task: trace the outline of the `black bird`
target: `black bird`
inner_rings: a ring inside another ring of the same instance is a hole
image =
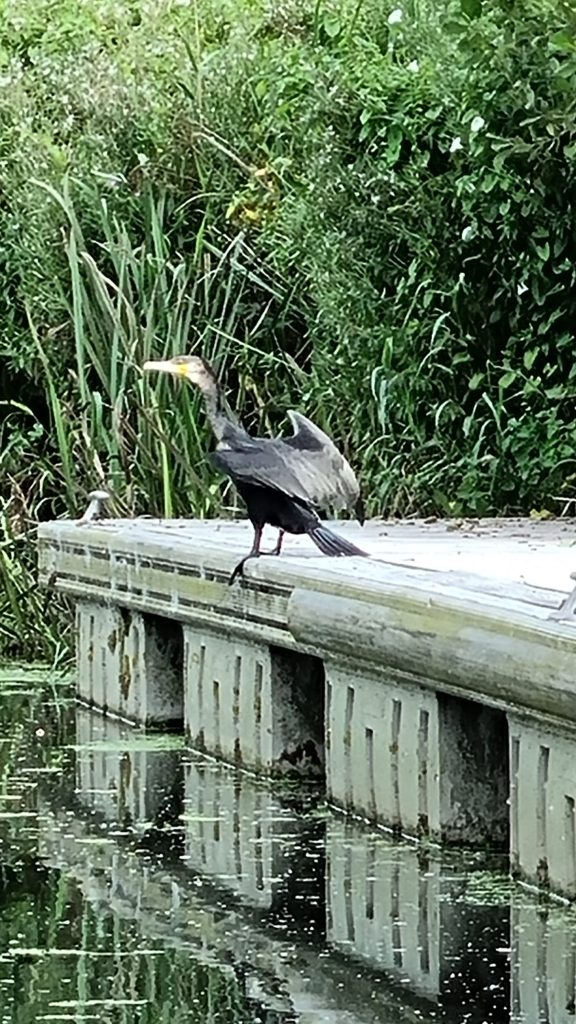
[[[218,443],[211,457],[214,464],[231,478],[244,501],[254,529],[252,550],[235,568],[230,578],[230,584],[242,571],[247,560],[262,554],[280,555],[284,533],[307,534],[324,554],[334,556],[365,556],[366,552],[329,530],[321,521],[316,509],[328,507],[354,509],[361,525],[365,519],[358,483],[351,467],[327,435],[301,413],[291,410],[287,413],[294,428],[293,436],[283,439],[269,439],[250,436],[239,423],[229,407],[211,367],[203,358],[196,356],[178,356],[170,359],[143,363],[144,370],[168,373],[192,382],[202,391],[207,415]],[[262,552],[259,547],[265,523],[279,529],[277,545],[271,552]]]

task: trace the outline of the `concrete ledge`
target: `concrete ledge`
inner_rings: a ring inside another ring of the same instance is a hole
[[[183,521],[121,520],[79,526],[72,522],[45,523],[39,529],[39,573],[41,585],[52,585],[75,600],[112,604],[260,642],[312,653],[337,654],[405,673],[424,685],[460,692],[501,706],[509,703],[576,722],[576,686],[573,682],[576,648],[576,626],[547,618],[571,589],[566,552],[555,543],[545,561],[555,566],[553,573],[542,568],[545,545],[535,552],[503,537],[499,546],[487,541],[486,575],[466,571],[467,547],[461,537],[443,533],[442,555],[428,556],[429,544],[401,541],[397,546],[400,559],[407,548],[419,550],[419,562],[446,562],[447,570],[381,561],[382,553],[393,555],[394,543],[380,540],[377,523],[368,530],[366,547],[375,551],[375,559],[329,559],[317,554],[306,539],[281,559],[263,558],[248,565],[245,585],[229,587],[226,580],[251,533],[245,524],[200,523]],[[336,523],[338,529],[360,543],[359,529]],[[525,557],[525,580],[516,579],[520,556]],[[504,559],[511,544],[515,546],[509,570]],[[554,581],[564,578],[564,590],[551,588]],[[536,553],[539,558],[537,571],[529,572]],[[482,551],[482,543],[475,537],[473,547]],[[478,555],[470,562],[478,569]]]
[[[442,595],[425,595],[382,583],[377,599],[358,595],[355,599],[295,588],[288,604],[287,621],[290,632],[299,645],[352,660],[354,664],[379,665],[417,679],[420,684],[438,690],[459,690],[486,703],[522,706],[576,722],[576,630],[570,625],[536,619],[511,608],[504,617],[501,609],[491,609],[464,596],[458,602]]]
[[[338,523],[336,528],[369,551],[371,558],[331,559],[319,554],[306,538],[289,541],[286,555],[249,562],[244,582],[228,587],[228,574],[249,546],[251,533],[248,524],[140,520],[45,524],[39,531],[40,581],[70,596],[78,606],[78,696],[144,725],[166,722],[184,710],[184,728],[192,746],[244,766],[272,774],[288,763],[319,772],[325,763],[328,798],[345,809],[410,836],[511,848],[513,870],[532,882],[576,899],[576,790],[569,767],[576,759],[576,622],[550,619],[570,590],[570,527],[563,524],[490,524],[461,532],[459,524],[370,524],[365,530]]]

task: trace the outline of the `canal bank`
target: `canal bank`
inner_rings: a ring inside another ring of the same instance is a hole
[[[338,523],[338,529],[369,552],[370,559],[326,559],[297,539],[280,559],[262,558],[247,565],[245,580],[229,587],[228,575],[250,542],[246,523],[141,520],[43,524],[39,535],[40,581],[68,595],[76,604],[78,649],[78,697],[90,705],[148,727],[182,723],[191,747],[246,768],[276,774],[295,769],[325,776],[327,798],[347,811],[415,839],[508,848],[514,874],[568,898],[576,896],[575,760],[576,712],[576,633],[572,621],[557,615],[571,588],[571,531],[564,522],[371,523],[365,530]]]

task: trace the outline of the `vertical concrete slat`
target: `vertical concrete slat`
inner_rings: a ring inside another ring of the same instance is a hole
[[[576,733],[569,728],[556,728],[536,722],[531,717],[509,714],[512,756],[511,791],[511,862],[513,870],[527,881],[572,899],[576,897]]]
[[[386,682],[385,678],[361,676],[345,667],[329,662],[326,668],[327,689],[330,695],[327,705],[330,725],[327,766],[328,794],[334,802],[394,829],[414,835],[420,834],[426,817],[426,833],[438,834],[439,829],[437,701],[435,695],[419,687]],[[425,724],[423,740],[422,720]]]
[[[145,726],[181,721],[183,716],[183,696],[182,639],[180,626],[167,619],[145,615],[118,607],[80,601],[77,606],[77,691],[79,697],[101,710],[110,712]]]
[[[247,643],[236,637],[184,626],[184,648],[188,652],[184,675],[186,729],[191,745],[230,762],[265,771],[282,772],[295,768],[306,773],[320,774],[323,762],[323,677],[319,660],[257,643]]]

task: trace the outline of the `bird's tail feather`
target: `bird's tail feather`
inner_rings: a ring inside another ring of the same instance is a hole
[[[335,556],[363,556],[368,557],[366,552],[360,549],[347,540],[334,533],[324,526],[319,524],[308,530],[309,535],[318,548],[326,555]]]

